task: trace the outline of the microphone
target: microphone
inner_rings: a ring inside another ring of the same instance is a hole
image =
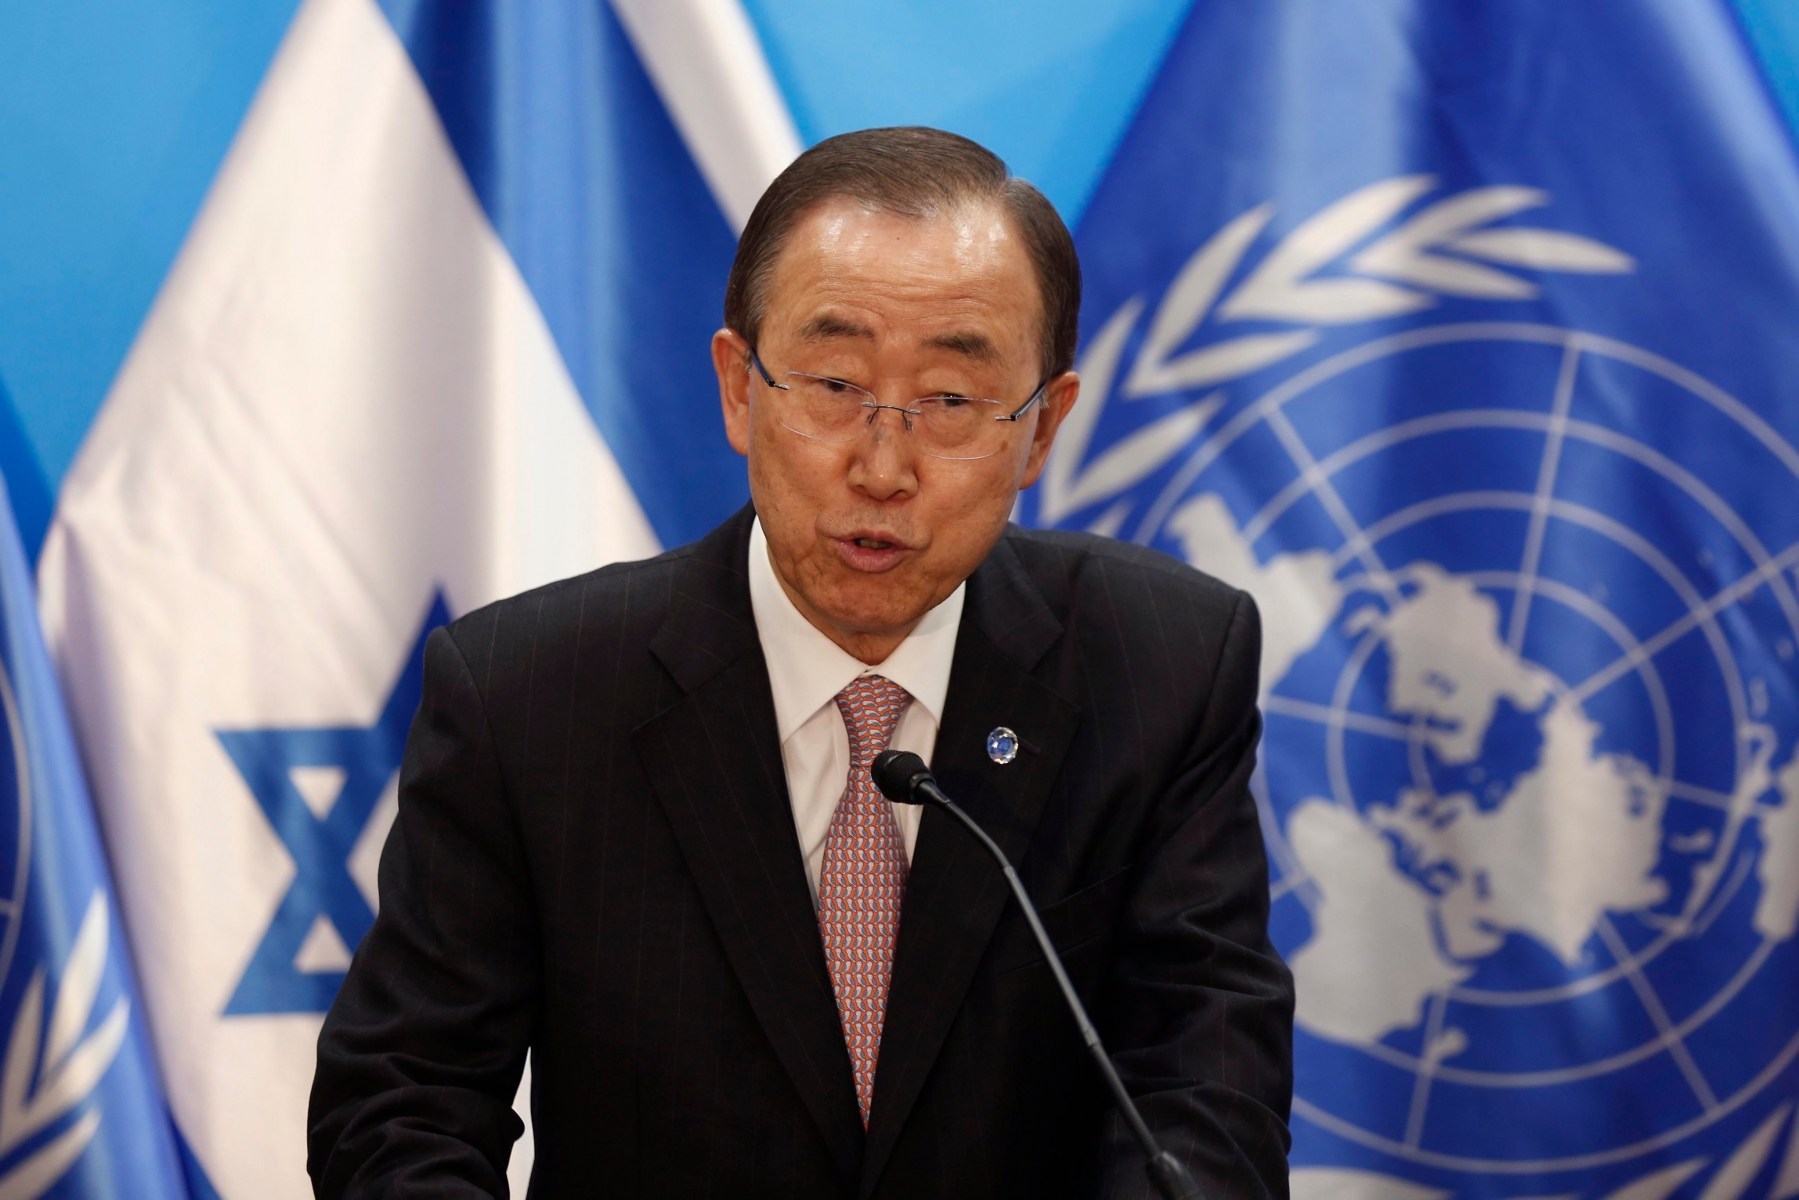
[[[1164,1200],[1200,1200],[1202,1194],[1196,1182],[1176,1158],[1160,1147],[1119,1078],[1020,879],[1001,848],[985,832],[979,824],[944,794],[920,755],[887,749],[876,756],[870,773],[879,790],[894,804],[931,805],[948,813],[964,826],[999,864],[1057,982],[1092,1057],[1146,1157],[1146,1173]]]

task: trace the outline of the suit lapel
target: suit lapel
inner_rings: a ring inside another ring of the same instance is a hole
[[[851,1071],[805,875],[787,792],[769,681],[752,614],[745,571],[750,513],[747,509],[695,548],[677,585],[668,617],[650,648],[686,692],[680,701],[633,732],[634,747],[685,855],[703,902],[754,1012],[826,1140],[845,1183],[855,1180],[864,1148]]]
[[[933,770],[943,787],[1000,845],[1014,865],[1021,864],[1079,720],[1076,707],[1030,673],[1063,630],[1004,539],[973,577],[957,642],[945,712],[933,756]],[[1002,872],[972,837],[943,813],[925,811],[908,880],[876,1076],[861,1194],[870,1194],[931,1069],[1010,896]],[[1001,725],[1015,730],[1023,745],[1014,763],[991,763],[984,748],[988,732]]]

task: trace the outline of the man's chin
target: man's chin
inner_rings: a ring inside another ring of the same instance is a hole
[[[903,636],[930,608],[930,595],[922,592],[916,596],[895,597],[891,588],[886,588],[880,596],[856,595],[861,589],[850,588],[841,591],[815,607],[839,631],[853,636],[879,638],[896,635]]]

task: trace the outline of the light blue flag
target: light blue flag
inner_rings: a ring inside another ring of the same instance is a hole
[[[1210,1],[1193,11],[1077,232],[1086,275],[1082,397],[1025,515],[1041,523],[1101,530],[1170,551],[1255,593],[1265,621],[1261,803],[1272,859],[1273,927],[1298,987],[1293,1187],[1296,1197],[1784,1197],[1799,1194],[1799,937],[1799,337],[1799,172],[1792,143],[1722,0],[1586,0],[1574,5],[1386,0]]]
[[[10,506],[0,492],[0,706],[5,720],[0,740],[0,1061],[0,1195],[12,1200],[141,1197],[145,1200],[186,1200],[186,1189],[90,802],[59,689],[38,623],[33,585]]]

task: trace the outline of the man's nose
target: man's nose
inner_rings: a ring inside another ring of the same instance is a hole
[[[878,501],[916,492],[915,458],[916,452],[913,437],[906,427],[907,414],[897,408],[883,407],[874,411],[872,419],[855,444],[855,451],[850,466],[849,483]]]

